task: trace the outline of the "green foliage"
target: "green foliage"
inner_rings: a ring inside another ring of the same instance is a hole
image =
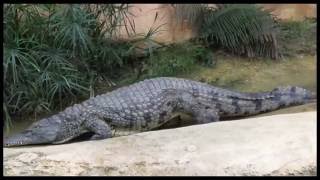
[[[148,70],[147,74],[151,77],[158,76],[173,76],[182,73],[190,72],[192,70],[196,63],[201,63],[206,65],[210,65],[212,61],[212,57],[208,50],[201,46],[190,43],[184,43],[182,44],[174,44],[161,49],[151,54],[147,61],[148,63]]]
[[[277,31],[274,20],[270,13],[252,4],[226,4],[224,5],[219,5],[218,8],[207,8],[203,15],[204,19],[199,33],[201,38],[205,39],[208,44],[218,46],[238,55],[245,55],[249,57],[268,57],[276,59],[280,57],[278,50],[277,37]]]
[[[92,26],[95,20],[91,18],[89,13],[87,13],[78,5],[71,5],[64,6],[64,8],[52,15],[52,28],[60,31],[54,32],[55,36],[53,41],[58,49],[62,48],[67,49],[71,51],[71,57],[82,56],[88,53],[92,45],[90,34],[90,26]]]
[[[204,41],[205,44],[218,49],[223,48],[228,51],[238,55],[244,55],[248,57],[264,57],[276,59],[285,56],[294,56],[298,54],[315,54],[316,50],[316,18],[308,18],[303,21],[290,21],[286,22],[282,21],[278,21],[267,11],[252,4],[215,4],[215,6],[210,7],[206,4],[174,4],[177,22],[181,24],[185,21],[187,21],[194,31],[198,32],[200,36],[197,40]]]
[[[93,94],[95,84],[100,77],[104,77],[104,80],[110,82],[109,78],[116,76],[118,70],[129,62],[135,44],[128,42],[116,42],[110,38],[115,37],[120,27],[125,25],[128,33],[134,31],[134,23],[131,22],[128,13],[129,6],[125,4],[107,4],[103,5],[75,4],[4,4],[4,17],[3,21],[4,27],[4,52],[3,56],[4,76],[4,100],[3,104],[4,116],[6,128],[9,128],[11,123],[11,116],[15,115],[32,113],[36,116],[39,113],[57,109],[61,110],[75,101],[79,97]],[[128,28],[126,24],[131,24]]]
[[[203,18],[204,12],[205,12],[208,5],[202,4],[174,4],[175,12],[175,14],[177,21],[178,24],[181,24],[185,21],[183,20],[187,20],[188,22],[194,30],[198,30],[198,29],[201,25]]]
[[[303,21],[280,21],[279,23],[279,27],[281,31],[279,38],[279,44],[281,51],[282,53],[283,51],[283,56],[295,56],[299,54],[315,54],[316,52],[316,21],[312,19],[307,19]]]

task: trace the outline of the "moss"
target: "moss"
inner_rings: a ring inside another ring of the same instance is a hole
[[[303,87],[316,92],[316,56],[306,56],[304,57],[296,58],[279,61],[263,60],[252,60],[244,58],[230,57],[217,57],[217,63],[215,67],[211,68],[198,66],[192,73],[182,75],[179,77],[183,77],[209,83],[210,84],[246,92],[269,91],[277,86],[286,85],[294,85]]]

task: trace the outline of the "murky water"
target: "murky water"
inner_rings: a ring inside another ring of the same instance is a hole
[[[216,66],[212,68],[200,67],[195,67],[195,71],[189,74],[179,76],[200,81],[206,82],[210,84],[226,88],[246,92],[251,92],[268,91],[278,86],[287,85],[291,85],[300,86],[310,90],[315,91],[317,86],[316,79],[316,56],[307,56],[288,60],[275,61],[273,60],[250,60],[242,58],[217,58]],[[311,103],[309,104],[283,109],[258,115],[259,116],[263,116],[277,114],[311,111],[316,110],[316,103]],[[32,120],[27,120],[23,119],[23,120],[13,122],[14,128],[9,131],[11,132],[6,132],[6,136],[14,133],[19,132],[24,129],[32,123]]]

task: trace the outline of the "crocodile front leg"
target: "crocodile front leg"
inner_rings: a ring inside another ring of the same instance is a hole
[[[92,140],[96,140],[110,138],[112,137],[112,131],[109,125],[104,121],[96,117],[92,116],[88,117],[90,118],[86,118],[86,119],[84,122],[84,126],[90,131],[96,133],[89,139]]]

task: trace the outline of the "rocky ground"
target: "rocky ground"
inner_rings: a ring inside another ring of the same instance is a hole
[[[260,176],[279,175],[316,175],[316,111],[291,114],[285,114],[251,118],[234,121],[228,121],[163,130],[149,132],[97,141],[88,141],[59,145],[37,146],[28,146],[16,148],[4,148],[4,164],[3,168],[5,176],[20,175],[103,175],[111,176],[116,175],[223,175],[256,175]]]

